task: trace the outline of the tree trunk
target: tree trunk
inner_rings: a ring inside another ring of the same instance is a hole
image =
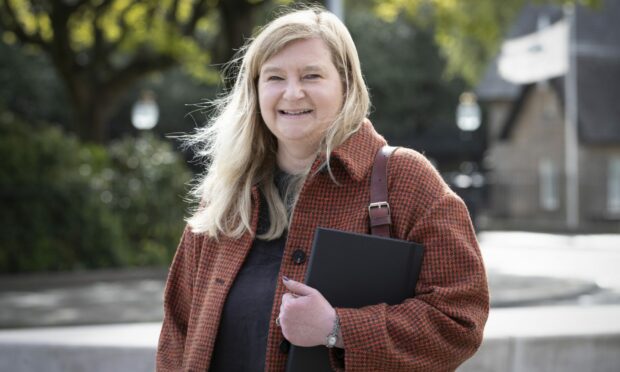
[[[74,76],[74,80],[65,82],[69,88],[72,106],[74,122],[73,126],[76,132],[82,140],[89,142],[102,144],[108,140],[107,119],[108,121],[117,104],[118,98],[114,99],[110,97],[119,97],[121,92],[117,92],[111,93],[109,88],[87,80],[78,78]]]
[[[222,19],[222,27],[220,34],[219,42],[215,47],[213,51],[213,60],[216,64],[228,62],[233,56],[236,49],[243,45],[246,39],[251,37],[254,24],[254,16],[257,9],[264,4],[260,2],[254,3],[239,0],[219,1],[218,6]]]
[[[89,60],[80,62],[78,56],[70,47],[68,28],[68,20],[75,9],[58,2],[52,19],[55,38],[47,50],[68,92],[73,108],[73,129],[83,140],[96,143],[105,143],[109,136],[107,123],[116,107],[120,97],[131,88],[132,84],[152,72],[165,70],[179,63],[172,55],[152,55],[142,54],[138,51],[133,61],[123,68],[117,70],[111,69],[111,64],[107,62],[110,58],[112,50],[104,51],[101,45],[95,45],[93,50],[85,54]],[[242,45],[245,38],[250,36],[255,12],[264,2],[250,2],[246,0],[219,1],[218,6],[223,20],[219,39],[221,44],[212,50],[213,62],[218,63],[228,61],[236,48]]]
[[[106,142],[108,136],[106,128],[106,121],[107,117],[104,113],[109,110],[105,107],[103,102],[97,102],[97,98],[92,97],[81,97],[73,101],[73,106],[75,126],[80,138],[84,141],[101,144]]]

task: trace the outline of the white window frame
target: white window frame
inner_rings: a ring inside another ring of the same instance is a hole
[[[608,158],[607,183],[607,212],[612,215],[620,215],[620,155],[615,155]]]
[[[557,168],[553,161],[550,159],[541,159],[538,164],[539,180],[539,202],[540,208],[546,211],[554,211],[558,210],[560,206],[559,189],[559,180]]]

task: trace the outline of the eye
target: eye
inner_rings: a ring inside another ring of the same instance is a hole
[[[304,76],[304,78],[310,80],[319,79],[321,76],[318,74],[308,74]]]
[[[266,78],[267,81],[278,81],[283,80],[283,78],[279,76],[275,75],[271,75]]]

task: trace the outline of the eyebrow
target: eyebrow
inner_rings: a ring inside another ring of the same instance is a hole
[[[301,70],[304,72],[319,72],[323,71],[323,69],[322,65],[307,65]],[[278,67],[274,66],[268,66],[266,67],[260,71],[260,74],[278,73],[282,71],[282,69]]]
[[[277,67],[267,67],[263,69],[262,68],[259,74],[276,73],[281,71],[281,69]]]
[[[305,72],[318,72],[323,71],[323,67],[320,65],[307,65],[309,66],[305,66],[303,70]]]

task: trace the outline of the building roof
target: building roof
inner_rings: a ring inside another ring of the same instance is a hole
[[[576,13],[576,37],[579,133],[581,142],[593,144],[620,144],[620,21],[620,0],[606,0],[600,9],[593,9],[578,7]],[[502,131],[502,138],[509,135],[526,96],[530,91],[528,85],[516,85],[503,80],[497,71],[497,56],[490,65],[476,90],[482,102],[491,102],[501,100],[513,101],[515,105]],[[519,37],[534,32],[540,15],[546,15],[552,24],[563,17],[562,8],[550,6],[537,6],[527,5],[507,33],[507,38]],[[559,78],[552,85],[558,92],[563,103],[563,78]]]
[[[506,100],[513,100],[519,98],[522,88],[522,86],[506,81],[499,75],[498,68],[499,54],[491,62],[485,71],[481,81],[476,88],[476,92],[479,98],[483,101]],[[517,17],[514,23],[510,26],[506,35],[506,39],[510,39],[515,38],[529,34],[537,30],[539,17],[547,16],[551,24],[562,18],[563,14],[561,9],[556,6],[542,5],[540,6],[526,5]]]
[[[476,94],[481,101],[494,101],[503,100],[512,101],[518,96],[521,90],[520,86],[509,82],[505,80],[499,75],[498,68],[498,59],[496,56],[492,61],[487,68],[480,83],[478,85],[475,90]]]
[[[620,143],[620,1],[614,0],[606,0],[602,9],[598,10],[580,8],[577,13],[577,69],[580,135],[584,142],[593,143]]]

